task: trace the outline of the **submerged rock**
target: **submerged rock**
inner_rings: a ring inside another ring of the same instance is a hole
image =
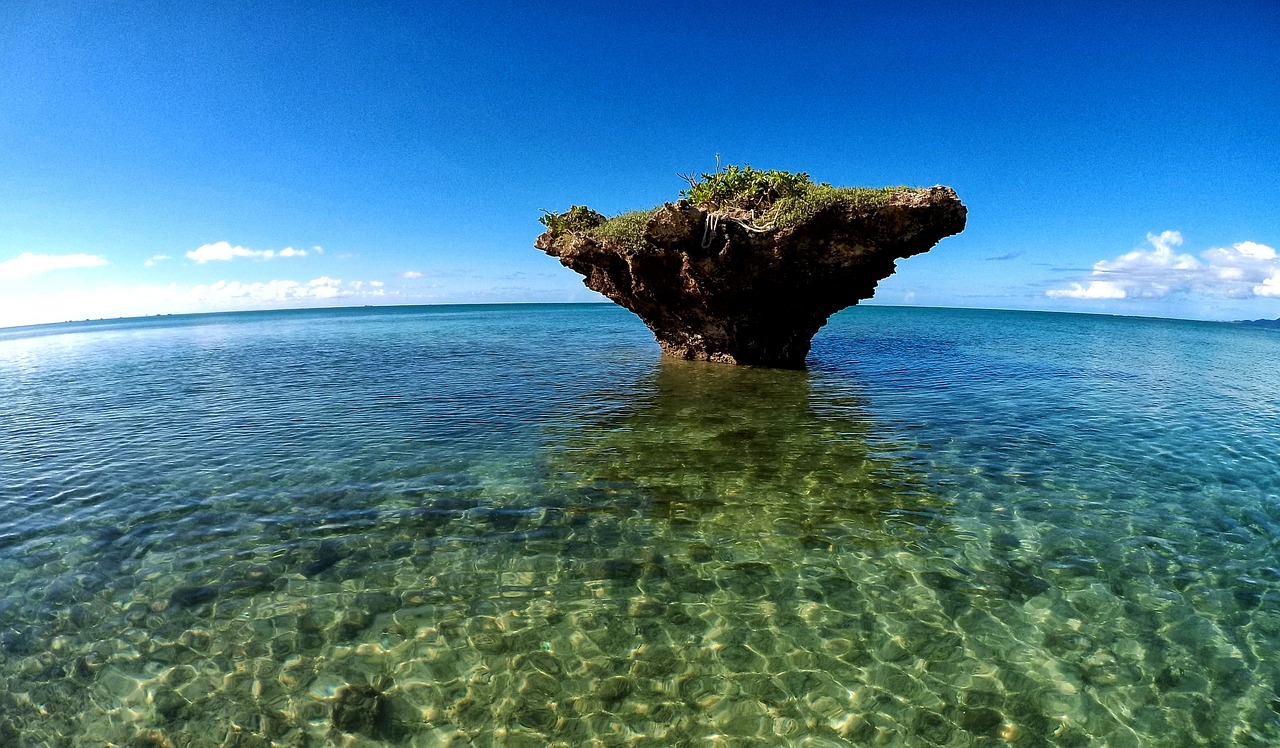
[[[346,685],[338,691],[332,714],[332,726],[340,732],[361,735],[375,739],[395,742],[404,737],[402,726],[395,721],[393,700],[379,689],[366,685]]]
[[[802,369],[812,338],[832,314],[873,295],[878,282],[894,272],[896,260],[929,251],[939,240],[964,230],[967,210],[951,188],[856,190],[806,184],[809,192],[793,200],[780,220],[776,211],[702,207],[684,199],[653,210],[610,219],[583,207],[549,217],[548,230],[537,238],[535,246],[584,276],[584,284],[637,314],[654,334],[665,356]]]
[[[212,601],[218,597],[218,589],[208,586],[189,586],[176,589],[171,595],[169,601],[170,605],[182,608],[193,608]]]

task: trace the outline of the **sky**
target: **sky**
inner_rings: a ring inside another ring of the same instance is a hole
[[[674,200],[684,183],[676,174],[712,171],[717,161],[796,171],[835,185],[950,185],[970,209],[967,229],[926,254],[901,262],[871,303],[1070,311],[1207,319],[1280,318],[1280,5],[1273,0],[1062,3],[656,3],[121,2],[7,0],[0,11],[0,326],[122,316],[331,305],[603,301],[573,273],[532,247],[542,212],[584,203],[608,215]]]

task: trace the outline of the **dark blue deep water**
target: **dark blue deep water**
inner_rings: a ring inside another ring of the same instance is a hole
[[[623,309],[596,305],[384,308],[177,317],[0,330],[0,746],[750,745],[1029,746],[1279,746],[1280,734],[1280,334],[1218,323],[987,311],[857,308],[838,314],[816,338],[807,373],[662,360],[647,330]]]

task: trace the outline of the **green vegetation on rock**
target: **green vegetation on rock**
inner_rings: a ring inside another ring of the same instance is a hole
[[[639,251],[645,247],[644,232],[647,224],[657,209],[646,210],[623,213],[608,219],[591,229],[589,233],[595,238],[603,241],[616,243],[634,251]]]
[[[685,176],[691,187],[681,193],[692,204],[710,212],[722,213],[739,220],[750,219],[760,227],[783,228],[798,225],[822,211],[839,205],[864,209],[883,205],[896,192],[910,188],[900,187],[872,188],[834,187],[827,183],[814,183],[806,172],[796,173],[774,170],[760,170],[750,166],[729,165],[709,174],[705,173],[697,177]]]
[[[809,185],[799,194],[783,197],[776,201],[767,212],[765,217],[768,222],[779,228],[798,225],[822,211],[838,205],[864,209],[884,205],[894,193],[911,189],[906,187],[863,188],[859,187],[836,187],[823,183]]]
[[[603,215],[587,207],[574,205],[567,211],[560,213],[545,210],[539,221],[550,230],[553,235],[558,235],[565,232],[587,231],[603,223],[605,219]]]
[[[853,187],[834,187],[826,183],[814,183],[807,173],[757,169],[749,165],[728,165],[698,176],[682,175],[690,187],[679,194],[691,204],[719,218],[725,218],[749,225],[756,230],[784,228],[798,225],[825,210],[839,206],[856,209],[867,209],[884,205],[894,193],[910,189],[905,187],[865,188]],[[636,251],[645,247],[644,233],[647,223],[659,208],[624,213],[608,218],[584,206],[574,206],[564,213],[546,212],[540,219],[554,237],[566,232],[582,234]]]
[[[741,166],[729,165],[710,174],[704,173],[699,177],[685,176],[691,187],[681,192],[692,204],[710,211],[729,210],[739,210],[752,212],[765,211],[780,199],[800,196],[814,185],[807,173],[796,173],[774,170],[759,170],[747,165]]]
[[[620,245],[636,251],[643,249],[645,245],[644,232],[646,225],[657,209],[653,209],[623,213],[607,219],[601,214],[584,206],[573,206],[563,214],[545,210],[539,221],[547,227],[552,236],[559,236],[565,233],[585,234],[599,240]]]

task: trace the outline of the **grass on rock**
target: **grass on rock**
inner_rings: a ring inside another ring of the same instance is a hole
[[[615,243],[634,251],[642,250],[645,246],[644,233],[646,225],[658,208],[653,209],[623,213],[608,219],[588,232],[596,239],[606,242]]]
[[[729,165],[709,174],[684,177],[690,186],[680,196],[705,211],[758,226],[781,229],[799,225],[823,211],[839,207],[855,210],[865,210],[885,205],[894,194],[913,189],[905,187],[864,188],[860,187],[834,187],[826,183],[813,183],[808,174]],[[647,223],[660,206],[647,210],[628,212],[609,218],[582,206],[574,206],[564,213],[545,212],[540,220],[555,235],[567,232],[583,234],[603,242],[617,244],[633,251],[645,249],[644,230]]]

